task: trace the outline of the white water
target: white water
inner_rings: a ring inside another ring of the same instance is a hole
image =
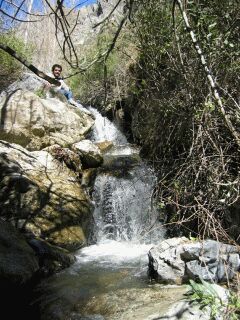
[[[153,170],[141,162],[134,166],[118,168],[118,170],[99,173],[96,179],[93,194],[93,200],[95,205],[94,216],[95,225],[94,232],[96,243],[79,251],[77,256],[79,264],[94,262],[108,266],[127,264],[140,259],[146,268],[147,262],[147,254],[152,245],[163,238],[164,232],[158,219],[157,212],[152,203],[152,194],[156,180]],[[115,156],[130,156],[138,151],[136,148],[129,145],[125,137],[114,124],[104,117],[95,109],[90,107],[89,110],[94,114],[96,119],[92,139],[95,141],[112,141],[115,145],[108,153]]]
[[[143,244],[141,245],[130,242],[121,242],[114,240],[105,240],[93,245],[85,248],[81,250],[79,255],[77,256],[78,262],[82,264],[87,263],[97,262],[101,265],[107,265],[111,266],[118,265],[124,265],[134,263],[140,259],[144,262],[146,262],[147,257],[146,253],[149,251],[152,246],[151,244]]]
[[[127,144],[127,140],[126,138],[107,117],[103,117],[95,108],[91,107],[87,109],[94,114],[95,118],[95,124],[93,128],[92,139],[93,141],[97,142],[108,141],[112,141],[116,144]]]
[[[94,216],[96,224],[96,233],[97,241],[100,242],[106,239],[112,239],[118,241],[130,241],[134,243],[142,243],[151,242],[152,233],[150,231],[157,222],[157,213],[151,204],[151,197],[155,179],[152,172],[142,164],[141,165],[124,171],[125,172],[116,172],[117,176],[106,173],[99,174],[95,182],[95,186],[93,194],[93,198],[95,202],[95,207]]]

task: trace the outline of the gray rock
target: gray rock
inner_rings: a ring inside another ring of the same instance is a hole
[[[236,271],[239,269],[240,263],[240,259],[239,254],[235,253],[233,253],[229,255],[225,255],[221,256],[221,258],[218,262],[217,277],[221,283],[223,281],[228,281],[228,279],[232,279],[235,275]]]
[[[180,284],[192,279],[201,279],[209,281],[220,282],[232,279],[240,267],[239,249],[237,247],[212,240],[208,240],[200,242],[191,241],[186,238],[174,238],[165,240],[155,247],[150,250],[149,255],[149,275],[157,281]]]
[[[140,163],[141,159],[139,155],[139,148],[126,145],[117,145],[119,146],[114,146],[108,151],[104,154],[103,159],[104,159],[103,166],[109,168],[121,168],[126,167],[124,168],[130,167],[139,163]]]
[[[6,94],[9,94],[18,90],[26,90],[30,91],[35,92],[40,89],[43,88],[44,82],[44,80],[32,73],[25,73],[21,75],[19,79],[11,84],[1,95],[2,96]]]
[[[179,248],[182,248],[182,244],[186,243],[189,239],[182,237],[184,238],[174,238],[166,240],[162,242],[157,246],[153,248],[149,251],[149,273],[150,277],[155,278],[155,280],[162,282],[181,284],[183,280],[185,273],[185,263],[181,259],[180,255],[182,251],[179,251]]]
[[[198,259],[198,258],[200,254],[201,248],[201,244],[199,243],[192,243],[192,245],[191,247],[187,246],[185,247],[183,244],[183,252],[181,254],[181,259],[186,261],[190,260],[189,261],[193,260]]]
[[[198,260],[193,260],[195,261],[186,262],[186,269],[185,271],[187,276],[191,279],[198,279],[200,278],[206,281],[211,281],[216,279],[218,267],[218,263],[216,260],[215,263],[214,263],[206,265],[205,263],[202,263]]]

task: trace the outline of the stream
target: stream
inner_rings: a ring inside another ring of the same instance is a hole
[[[83,320],[87,319],[92,320],[139,319],[159,319],[153,317],[147,318],[158,309],[164,312],[171,303],[172,296],[177,297],[182,295],[181,287],[153,285],[149,282],[147,271],[148,267],[148,252],[150,248],[164,238],[164,231],[158,218],[158,214],[152,199],[152,195],[156,179],[154,172],[139,156],[139,149],[135,146],[128,144],[126,137],[120,132],[114,124],[104,117],[95,108],[90,108],[96,117],[95,126],[91,138],[95,142],[112,141],[114,145],[106,154],[103,165],[96,178],[92,194],[92,199],[95,205],[94,216],[94,225],[92,237],[92,244],[74,253],[77,260],[72,266],[53,276],[42,281],[37,290],[37,297],[34,303],[39,305],[41,320]]]

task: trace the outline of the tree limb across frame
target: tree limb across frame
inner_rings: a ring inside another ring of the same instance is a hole
[[[19,55],[11,48],[10,47],[0,43],[0,49],[1,49],[16,59],[25,66],[38,76],[43,79],[54,85],[59,86],[61,85],[61,83],[55,79],[47,75],[43,72],[37,69],[34,65],[30,64],[27,60],[23,58]]]

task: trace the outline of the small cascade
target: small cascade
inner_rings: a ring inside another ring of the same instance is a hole
[[[96,142],[106,141],[110,141],[114,142],[115,145],[123,145],[128,143],[126,138],[123,134],[107,117],[103,117],[100,112],[96,111],[98,110],[92,107],[87,108],[95,117],[95,123],[94,125],[92,134],[91,139],[92,140]]]
[[[94,216],[96,224],[96,235],[99,243],[108,239],[119,241],[131,241],[135,243],[150,243],[160,234],[159,230],[153,233],[152,229],[157,227],[161,228],[158,221],[158,217],[151,200],[152,191],[154,187],[155,179],[154,173],[142,163],[137,166],[126,169],[124,173],[120,170],[99,174],[96,179],[93,195],[95,203],[95,209]]]
[[[120,130],[111,122],[107,118],[102,116],[96,109],[90,107],[89,109],[95,116],[95,125],[93,129],[92,140],[96,142],[110,141],[114,144],[104,155],[103,169],[99,171],[95,181],[94,189],[92,195],[95,206],[94,215],[95,226],[94,227],[94,238],[97,242],[92,246],[80,250],[78,257],[80,261],[92,261],[100,259],[105,256],[104,262],[117,261],[122,261],[115,258],[125,256],[125,260],[132,260],[131,253],[136,259],[136,254],[139,258],[145,256],[144,260],[146,261],[148,251],[152,243],[160,241],[164,236],[164,231],[159,220],[158,213],[152,200],[152,195],[156,181],[156,177],[152,168],[148,167],[142,160],[139,155],[139,148],[128,143],[126,138]],[[127,255],[125,248],[129,249]]]

